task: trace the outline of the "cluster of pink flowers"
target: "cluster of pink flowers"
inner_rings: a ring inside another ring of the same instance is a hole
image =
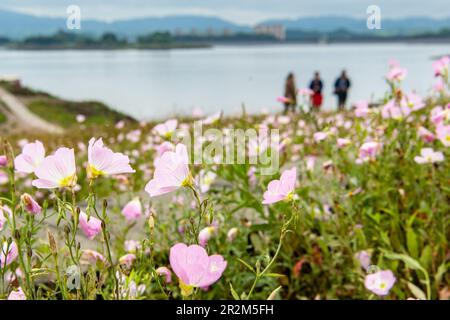
[[[359,164],[370,161],[375,159],[379,153],[381,151],[382,147],[381,143],[376,141],[370,141],[365,143],[360,147],[358,157],[356,160],[356,163]]]

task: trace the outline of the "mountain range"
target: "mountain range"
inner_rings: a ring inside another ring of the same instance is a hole
[[[119,35],[132,38],[157,31],[169,31],[174,32],[178,30],[189,32],[194,29],[198,32],[204,32],[210,29],[220,33],[226,30],[233,32],[247,32],[251,30],[252,26],[233,23],[217,17],[207,16],[184,15],[184,16],[153,17],[106,22],[98,20],[82,20],[80,32],[97,36],[106,32],[113,32]],[[0,10],[0,37],[5,37],[16,39],[37,35],[48,35],[66,29],[66,18],[41,17],[4,10]],[[283,19],[263,21],[259,24],[282,24],[289,30],[297,30],[327,32],[343,29],[353,32],[362,33],[373,31],[366,28],[366,19],[358,19],[349,17],[331,16],[321,17],[304,17],[296,19]],[[411,34],[426,31],[436,31],[446,28],[450,28],[450,18],[438,19],[426,17],[409,17],[400,19],[383,19],[381,32],[389,34]]]

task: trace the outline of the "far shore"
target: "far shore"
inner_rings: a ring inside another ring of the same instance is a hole
[[[219,46],[231,46],[254,47],[271,45],[275,46],[282,45],[344,45],[355,44],[355,45],[380,44],[450,44],[450,39],[446,38],[421,38],[417,39],[411,38],[387,38],[385,39],[362,39],[330,40],[318,41],[314,40],[308,41],[289,40],[281,41],[270,40],[262,41],[220,41],[181,43],[146,45],[146,46],[130,44],[114,46],[98,45],[81,46],[75,45],[27,45],[18,43],[6,44],[0,44],[0,49],[7,50],[30,51],[61,51],[66,50],[93,51],[100,50],[104,51],[135,50],[153,50],[157,51],[162,50],[197,49],[210,49]]]

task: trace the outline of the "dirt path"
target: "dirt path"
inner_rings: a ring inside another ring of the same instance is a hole
[[[18,124],[28,129],[32,129],[39,130],[51,133],[60,134],[64,132],[62,128],[46,121],[29,111],[27,107],[19,100],[13,95],[4,89],[0,87],[0,99],[3,103],[8,109],[9,113],[13,116]]]

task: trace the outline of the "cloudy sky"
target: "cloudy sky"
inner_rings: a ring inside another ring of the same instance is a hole
[[[366,16],[366,9],[368,5],[378,5],[381,9],[381,13],[384,18],[395,18],[418,15],[436,17],[450,16],[449,11],[441,9],[448,7],[448,0],[427,0],[425,4],[423,0],[0,0],[0,8],[38,15],[53,16],[65,16],[67,6],[72,4],[79,5],[83,18],[93,18],[103,20],[114,20],[135,17],[189,14],[218,16],[234,22],[249,24],[272,18],[294,18],[304,16],[337,15],[342,15],[362,18]]]

